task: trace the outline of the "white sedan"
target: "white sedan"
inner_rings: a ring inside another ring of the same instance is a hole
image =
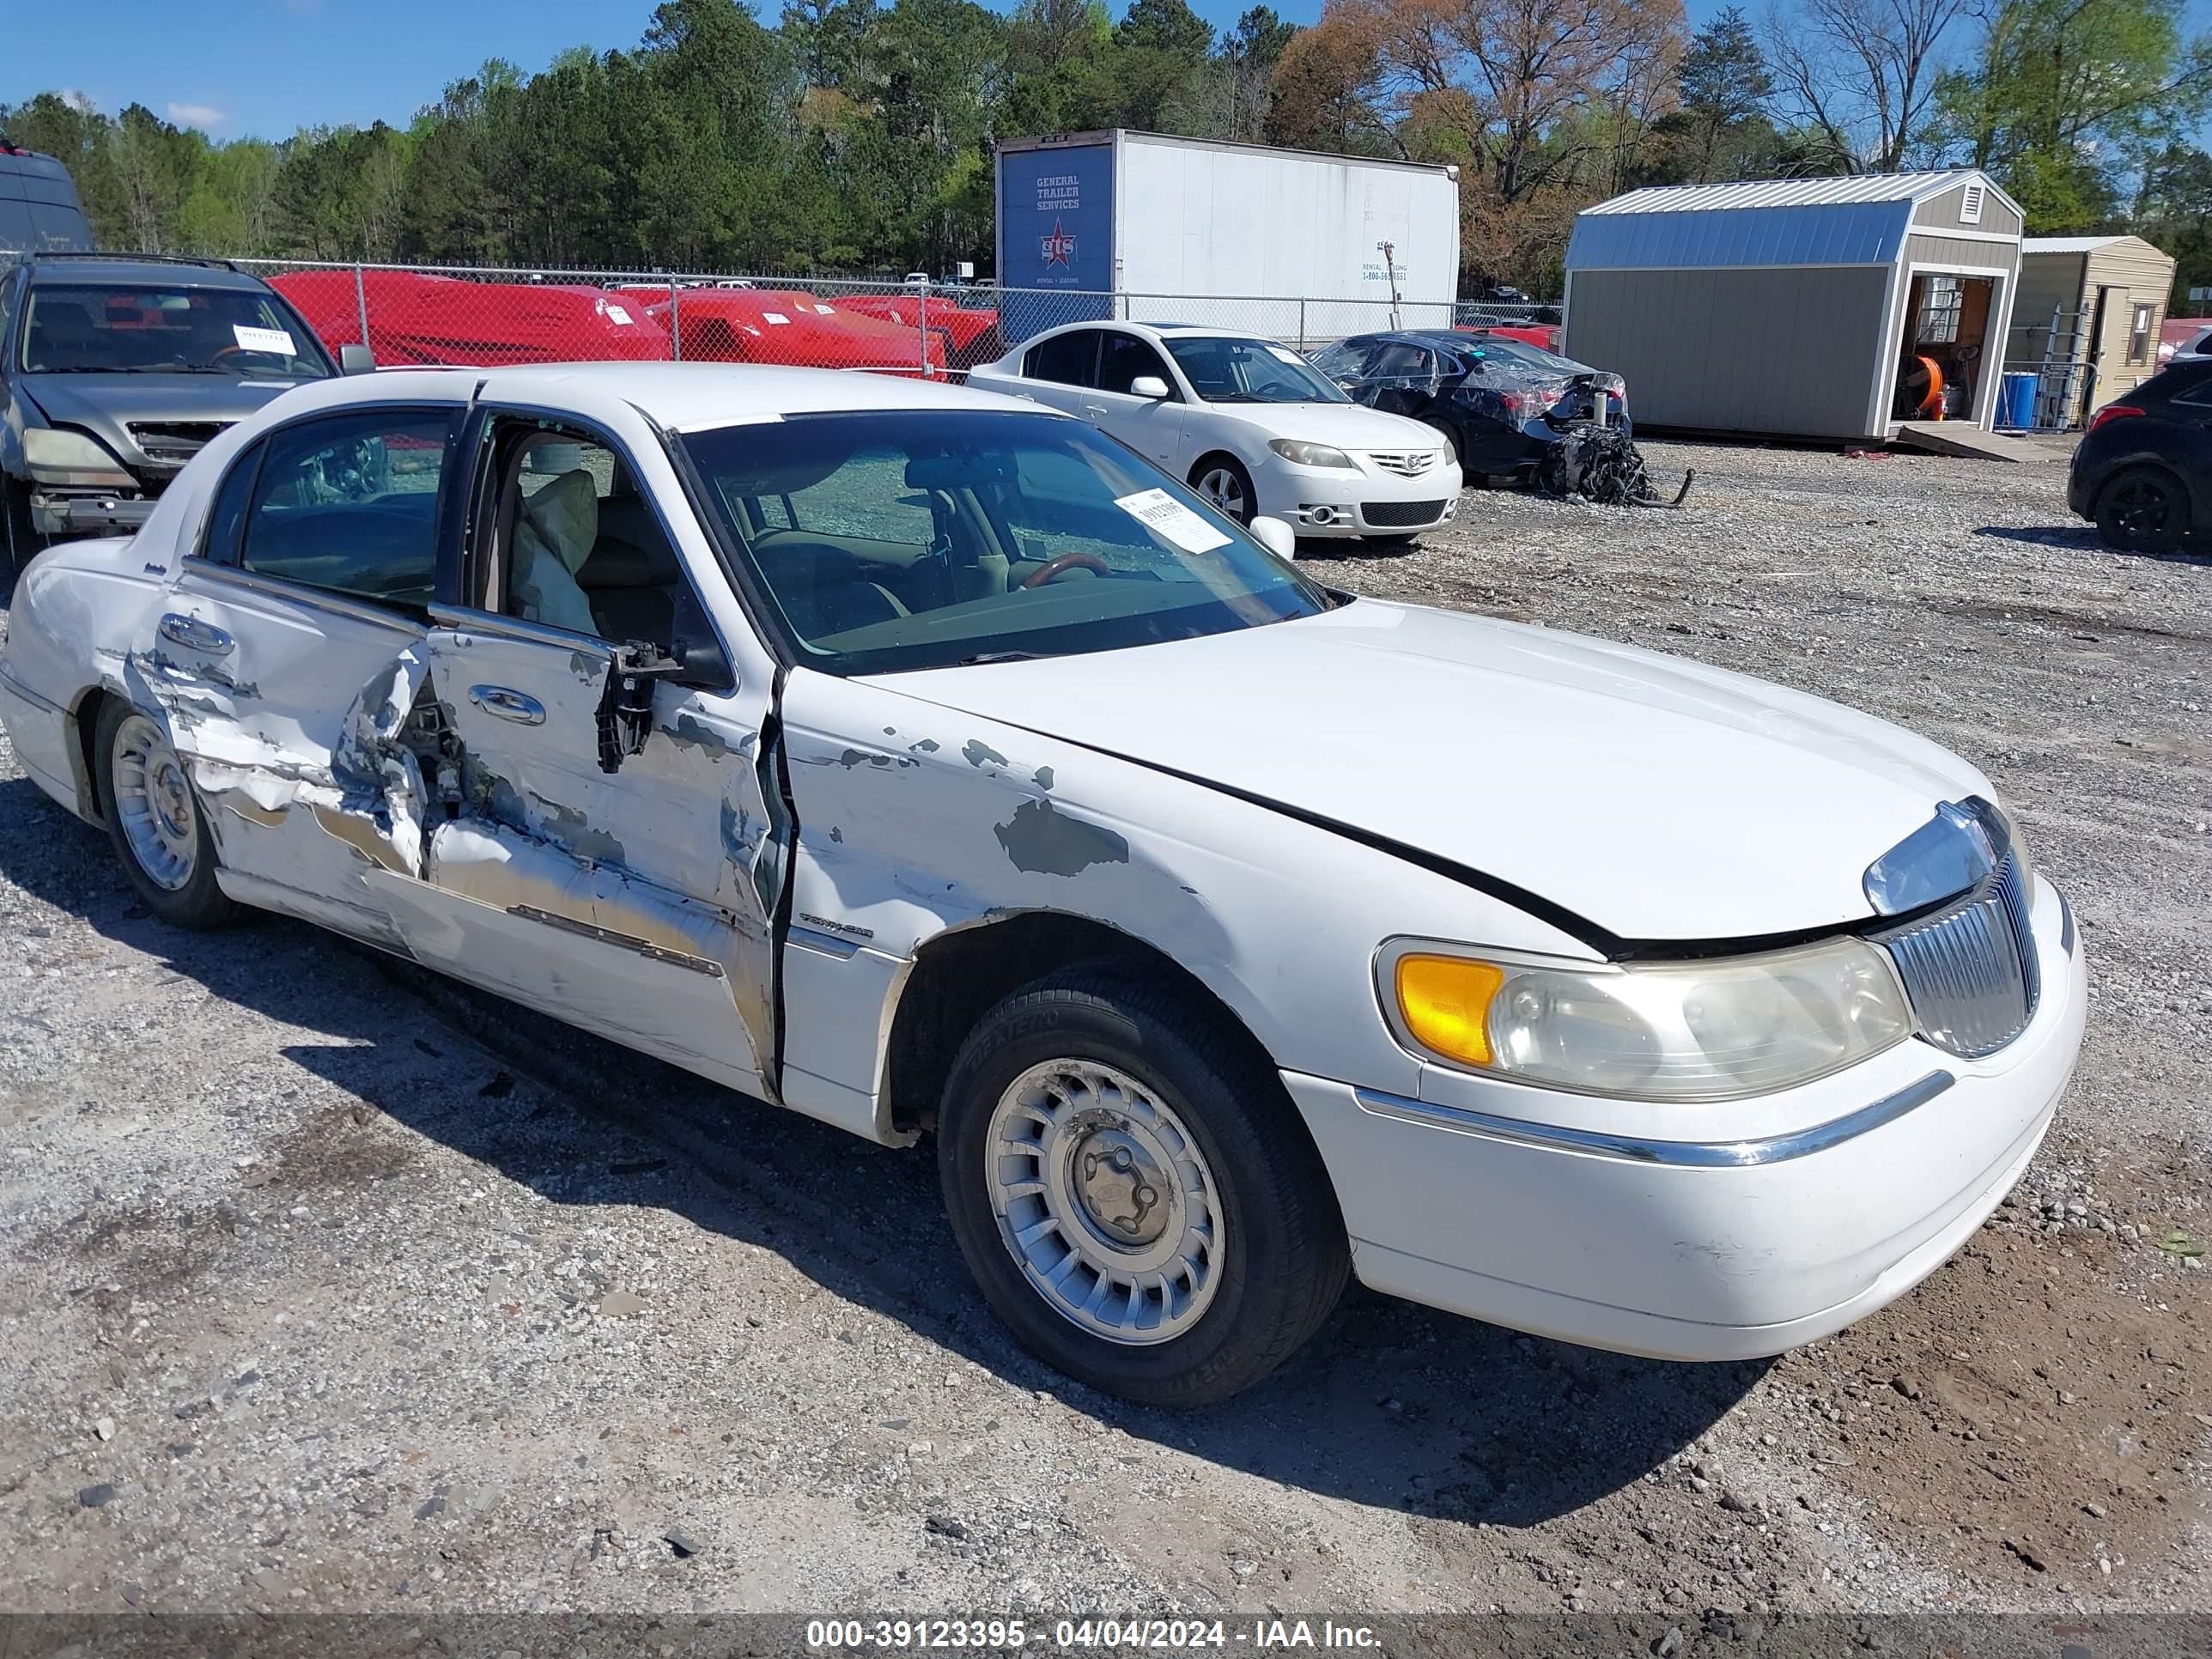
[[[1263,515],[1283,520],[1300,536],[1407,540],[1455,516],[1463,480],[1452,447],[1436,428],[1360,405],[1291,349],[1262,337],[1192,325],[1082,323],[1049,331],[968,376],[970,387],[1026,398],[1079,416],[1114,435],[1242,522]]]
[[[2027,1164],[2074,1066],[2086,1001],[2081,941],[1984,776],[1943,749],[1850,710],[1692,663],[1520,625],[1325,591],[1207,502],[1079,422],[982,392],[799,369],[617,364],[380,374],[301,386],[209,443],[134,538],[62,545],[28,566],[0,663],[0,715],[37,785],[109,837],[143,903],[176,926],[219,924],[245,904],[306,918],[884,1145],[932,1133],[954,1233],[988,1301],[1027,1345],[1066,1373],[1134,1400],[1183,1404],[1230,1395],[1290,1355],[1327,1316],[1347,1278],[1444,1309],[1604,1348],[1703,1360],[1770,1354],[1837,1330],[1904,1292],[1970,1237]]]

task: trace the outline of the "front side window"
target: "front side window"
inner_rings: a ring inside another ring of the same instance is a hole
[[[1057,336],[1040,343],[1026,355],[1024,372],[1026,378],[1077,386],[1092,386],[1098,343],[1098,331],[1086,329]]]
[[[1341,389],[1289,348],[1263,340],[1231,337],[1176,336],[1166,340],[1167,349],[1199,397],[1212,403],[1344,403],[1349,401]]]
[[[434,594],[440,492],[450,460],[451,416],[433,411],[376,410],[308,422],[270,434],[245,524],[238,562],[250,571],[339,594],[415,609],[428,606]]]
[[[1137,337],[1111,331],[1103,335],[1097,386],[1103,392],[1131,396],[1134,380],[1146,377],[1157,378],[1172,388],[1174,382],[1161,358],[1150,344]]]
[[[1029,656],[1077,654],[1266,625],[1328,609],[1328,596],[1188,490],[1086,425],[1041,414],[915,410],[817,414],[685,434],[682,441],[706,484],[708,506],[749,565],[799,661],[836,674],[866,674]],[[926,544],[897,541],[880,532],[917,505],[930,524]],[[790,514],[765,512],[770,501],[798,504]]]
[[[1377,349],[1371,344],[1343,340],[1316,354],[1312,360],[1313,367],[1320,373],[1338,382],[1357,380],[1364,377],[1367,364]]]
[[[712,633],[662,521],[618,452],[595,436],[519,418],[500,422],[494,435],[506,484],[494,505],[500,556],[483,582],[494,592],[488,610],[613,641],[649,643],[667,650],[679,638],[702,641]]]
[[[201,374],[284,380],[322,379],[333,373],[329,359],[310,331],[270,293],[247,289],[40,283],[31,287],[21,337],[20,366],[24,372],[41,374]]]

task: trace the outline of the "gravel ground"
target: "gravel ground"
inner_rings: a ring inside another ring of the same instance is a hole
[[[1282,1375],[1231,1405],[1181,1417],[1128,1408],[1063,1382],[1012,1347],[966,1285],[923,1157],[873,1150],[276,919],[199,937],[166,931],[136,907],[103,839],[44,800],[0,750],[0,1327],[12,1354],[0,1377],[0,1610],[726,1609],[1018,1612],[1832,1609],[2212,1610],[2206,1448],[2212,1440],[2212,1275],[2179,1250],[2212,1232],[2205,1121],[2212,890],[2212,559],[2142,560],[2104,552],[2063,512],[2062,467],[1650,444],[1654,472],[1700,475],[1684,511],[1616,511],[1475,493],[1455,530],[1407,555],[1316,560],[1343,585],[1619,637],[1770,677],[1905,721],[1967,754],[2021,809],[2039,861],[2074,897],[2091,957],[2094,1003],[2081,1071],[2031,1177],[1961,1257],[1897,1306],[1833,1340],[1765,1365],[1679,1368],[1535,1341],[1358,1292]]]

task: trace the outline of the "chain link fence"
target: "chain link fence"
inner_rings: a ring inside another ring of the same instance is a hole
[[[1045,331],[1072,321],[1104,319],[1194,325],[1264,336],[1305,353],[1351,336],[1399,328],[1435,329],[1528,321],[1537,308],[1295,297],[1143,295],[1053,289],[1003,289],[987,284],[727,273],[399,265],[237,259],[284,295],[328,348],[367,344],[379,365],[489,366],[578,361],[694,361],[780,364],[954,379]]]

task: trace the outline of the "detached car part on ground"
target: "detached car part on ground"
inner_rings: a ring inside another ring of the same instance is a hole
[[[2124,551],[2167,553],[2179,550],[2190,538],[2212,533],[2212,359],[2176,359],[2169,367],[2095,412],[2069,463],[2069,505],[2073,512],[2094,521],[2105,544]]]
[[[1419,421],[1448,439],[1468,477],[1505,477],[1553,491],[1616,502],[1660,504],[1633,447],[1626,384],[1619,375],[1594,369],[1516,339],[1487,331],[1393,331],[1348,337],[1314,355],[1313,364],[1358,403]]]
[[[1692,1360],[1764,1356],[1839,1329],[1905,1291],[1969,1238],[2033,1157],[2074,1066],[2087,1002],[2081,939],[1984,776],[1935,744],[1845,708],[1693,663],[1540,629],[1331,592],[1279,556],[1288,531],[1264,517],[1249,529],[1084,422],[978,392],[812,371],[608,365],[384,375],[304,386],[208,444],[137,535],[51,550],[23,578],[0,665],[0,718],[37,786],[109,836],[142,902],[173,924],[216,924],[241,902],[307,918],[884,1145],[931,1133],[956,1237],[989,1303],[1036,1353],[1097,1388],[1170,1405],[1221,1398],[1264,1376],[1326,1318],[1346,1280],[1569,1341]],[[1432,710],[1511,711],[1440,745]]]
[[[0,267],[0,581],[50,540],[136,529],[192,454],[213,437],[293,386],[336,374],[338,367],[295,312],[264,283],[220,262],[121,256],[42,253]]]

